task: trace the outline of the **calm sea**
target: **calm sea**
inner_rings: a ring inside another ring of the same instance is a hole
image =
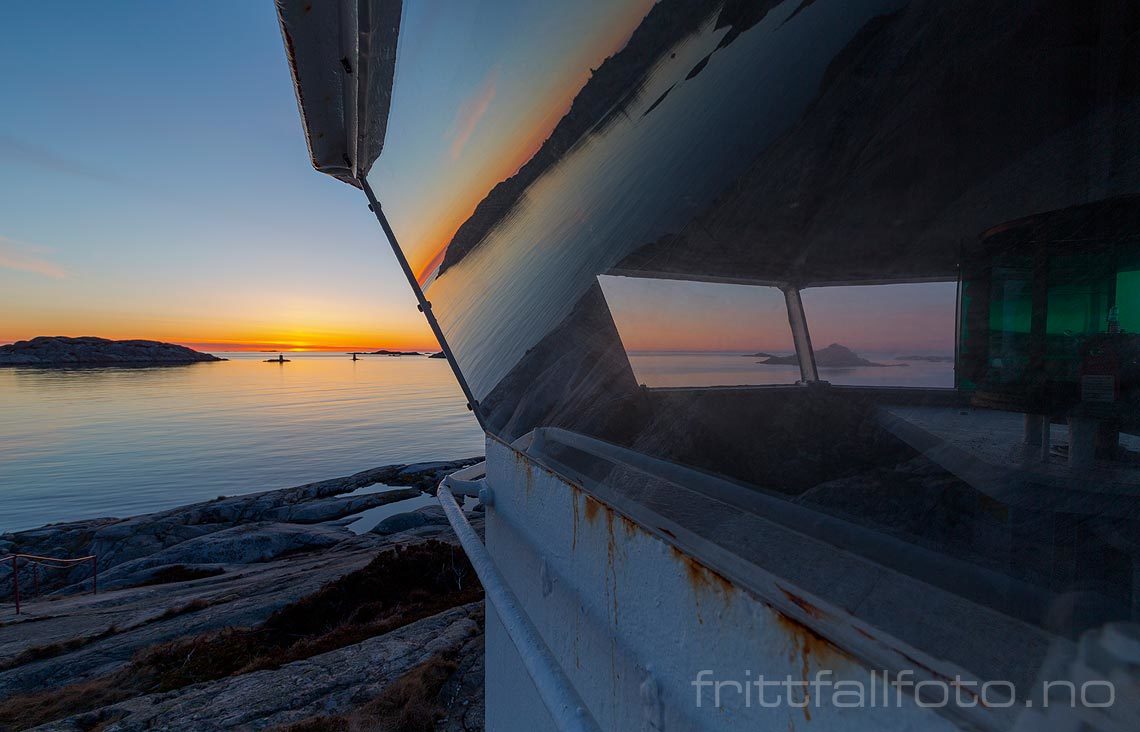
[[[482,455],[483,435],[468,410],[446,361],[419,357],[365,357],[355,362],[343,354],[289,354],[290,364],[263,363],[271,354],[229,353],[225,362],[151,368],[57,369],[0,368],[0,532],[83,518],[132,515],[217,497],[292,486],[387,464]],[[797,367],[759,365],[757,359],[734,354],[630,354],[635,374],[642,383],[657,387],[792,383],[798,378]],[[835,383],[952,387],[953,369],[950,363],[913,362],[907,367],[821,370],[821,376]],[[887,356],[871,356],[876,362],[899,363]]]
[[[387,464],[482,455],[483,437],[445,361],[420,357],[365,357],[355,362],[343,354],[288,354],[289,364],[262,363],[273,354],[220,354],[230,361],[154,368],[64,369],[0,368],[0,532],[53,522],[103,516],[126,516],[217,497],[292,486]]]

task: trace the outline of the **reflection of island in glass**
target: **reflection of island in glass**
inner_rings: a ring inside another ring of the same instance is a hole
[[[824,348],[813,350],[817,366],[821,368],[844,368],[904,366],[907,364],[887,364],[873,362],[860,356],[850,349],[840,344],[833,343]],[[758,362],[763,365],[799,365],[799,359],[796,354],[785,356],[768,355],[766,359]]]
[[[666,53],[688,36],[696,32],[715,13],[715,4],[665,0],[655,4],[621,50],[605,60],[593,73],[574,99],[571,107],[536,153],[515,174],[495,185],[447,244],[437,275],[442,274],[480,244],[492,229],[504,220],[527,188],[545,173],[588,134],[599,134],[621,115],[628,115],[633,102],[647,85],[647,76]],[[744,32],[758,23],[784,0],[730,0],[716,14],[714,30],[727,29],[719,43],[691,68],[685,79],[692,79],[704,69],[714,53],[732,43]],[[675,86],[671,84],[641,115],[651,113]],[[801,0],[793,16],[815,0]]]

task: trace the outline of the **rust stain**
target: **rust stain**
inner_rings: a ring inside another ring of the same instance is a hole
[[[588,522],[592,523],[596,522],[599,513],[603,507],[601,503],[596,499],[589,495],[585,495],[585,516]]]
[[[681,563],[691,586],[697,591],[713,589],[725,595],[726,600],[731,597],[734,587],[732,582],[719,573],[705,566],[674,547],[670,546],[670,552],[677,561]]]
[[[623,515],[617,514],[622,526],[625,537],[633,537],[636,532],[637,527],[634,523]]]
[[[815,619],[820,619],[825,616],[824,612],[803,598],[781,586],[777,585],[777,587],[786,598],[809,616]]]
[[[821,635],[798,621],[789,617],[773,607],[777,625],[796,643],[792,644],[792,651],[799,651],[801,656],[815,657],[821,659],[825,658],[846,663],[853,660],[849,654]],[[793,654],[790,658],[795,659]]]
[[[852,660],[851,656],[823,636],[775,608],[771,608],[774,613],[776,624],[788,638],[788,661],[794,664],[798,661],[802,678],[805,683],[810,683],[813,661],[818,668],[834,670],[839,663],[847,664]],[[808,702],[803,708],[805,719],[811,721],[811,712],[810,693],[806,692],[809,687],[805,686],[805,697]]]
[[[664,534],[672,539],[676,540],[676,535],[672,532],[662,527],[658,527],[658,530]]]

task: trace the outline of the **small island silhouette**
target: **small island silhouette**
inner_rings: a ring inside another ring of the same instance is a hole
[[[817,366],[823,368],[885,367],[905,366],[908,364],[883,364],[870,361],[857,355],[854,351],[840,344],[833,343],[823,349],[814,351]],[[769,354],[757,353],[752,357],[763,357],[767,359],[757,362],[764,365],[799,365],[799,360],[796,354],[785,356],[777,356]]]
[[[47,366],[126,366],[180,364],[220,361],[224,359],[175,344],[149,340],[113,340],[90,336],[75,337],[61,336],[41,336],[0,346],[0,365]]]

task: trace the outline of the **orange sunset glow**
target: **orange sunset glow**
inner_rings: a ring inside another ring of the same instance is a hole
[[[443,259],[449,242],[494,185],[510,177],[534,156],[568,110],[575,97],[602,61],[622,48],[635,28],[653,4],[652,0],[641,0],[621,8],[606,32],[593,42],[575,50],[575,57],[558,66],[556,76],[545,78],[539,93],[524,97],[510,95],[500,88],[500,68],[492,68],[467,98],[458,101],[448,140],[449,169],[444,191],[412,201],[408,210],[398,213],[401,225],[397,232],[417,280],[423,285]],[[495,125],[492,116],[508,121],[505,126]]]

